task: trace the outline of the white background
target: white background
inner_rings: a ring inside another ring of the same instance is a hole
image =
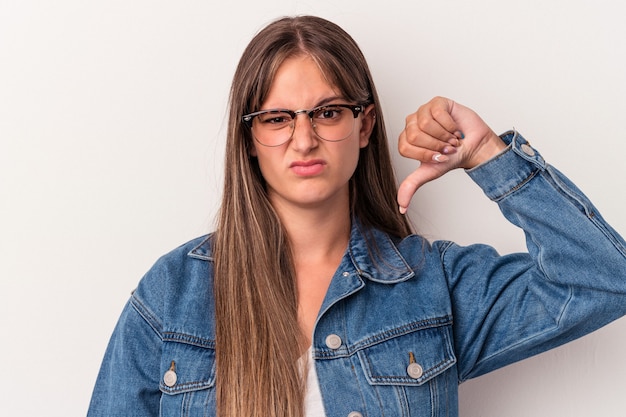
[[[626,152],[626,29],[623,3],[618,0],[554,0],[324,1],[267,1],[54,0],[0,0],[0,416],[84,416],[107,340],[131,290],[157,257],[187,240],[211,230],[220,197],[227,94],[236,61],[253,34],[272,19],[285,14],[317,14],[339,23],[354,36],[368,58],[379,90],[394,149],[405,116],[434,95],[446,95],[475,109],[498,133],[515,126],[549,161],[570,176],[592,199],[609,222],[621,233],[626,233],[624,156]],[[577,342],[461,385],[461,410],[464,417],[569,416],[625,416],[626,322],[624,318]],[[504,253],[523,249],[523,234],[502,220],[498,210],[462,172],[455,172],[417,192],[410,213],[418,228],[430,238],[448,238],[463,244],[478,241],[493,244]],[[405,176],[416,164],[394,156],[399,176]]]

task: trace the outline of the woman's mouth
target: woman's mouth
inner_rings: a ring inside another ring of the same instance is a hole
[[[314,159],[316,160],[300,161],[295,161],[291,163],[289,168],[298,176],[312,176],[320,174],[324,169],[326,165],[326,162],[320,159]]]

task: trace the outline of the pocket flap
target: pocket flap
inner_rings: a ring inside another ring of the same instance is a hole
[[[369,383],[375,385],[411,385],[416,386],[421,385],[452,366],[456,363],[451,340],[451,325],[443,325],[413,331],[413,332],[387,339],[377,344],[368,347],[358,352],[359,358]]]
[[[193,391],[209,388],[213,386],[215,382],[215,350],[210,347],[178,342],[164,342],[161,363],[161,376],[160,387],[161,391],[167,394],[176,394],[184,392]]]

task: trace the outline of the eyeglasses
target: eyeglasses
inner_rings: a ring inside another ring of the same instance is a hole
[[[347,104],[330,104],[316,107],[309,110],[272,109],[259,111],[242,116],[242,121],[251,128],[255,140],[262,145],[270,147],[278,147],[291,139],[295,130],[296,118],[299,114],[306,114],[311,122],[313,130],[320,139],[331,142],[337,142],[347,139],[353,132],[356,119],[360,113],[364,111],[364,106]]]

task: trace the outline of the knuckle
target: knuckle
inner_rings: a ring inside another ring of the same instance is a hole
[[[441,117],[446,115],[447,113],[446,109],[439,107],[437,107],[432,110],[432,115],[437,119]]]
[[[418,126],[421,131],[427,131],[431,130],[434,123],[434,121],[430,118],[423,118],[418,121]]]
[[[406,141],[400,140],[398,143],[398,149],[399,153],[403,156],[407,156],[410,146],[411,145],[408,145]]]

